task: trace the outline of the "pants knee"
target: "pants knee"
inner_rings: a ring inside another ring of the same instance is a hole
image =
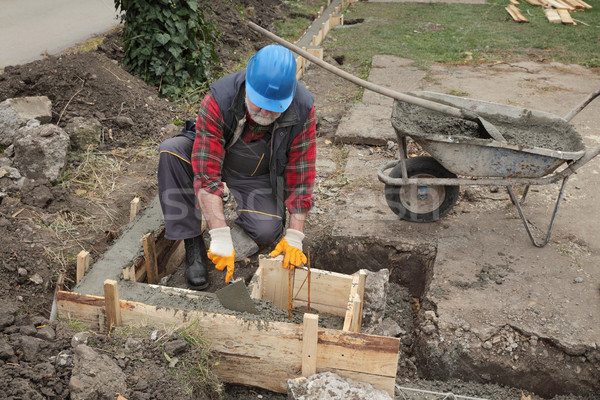
[[[283,230],[283,225],[280,219],[269,221],[261,221],[248,229],[249,227],[244,227],[249,236],[259,245],[265,245],[270,244],[275,242],[282,236]]]

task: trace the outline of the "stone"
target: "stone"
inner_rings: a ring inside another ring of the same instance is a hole
[[[6,341],[4,339],[0,338],[0,360],[7,360],[13,357],[14,355],[14,350],[10,344]]]
[[[39,96],[35,97],[27,97],[8,99],[0,103],[0,145],[5,146],[10,146],[13,142],[17,134],[18,129],[26,125],[29,120],[36,120],[42,123],[50,123],[52,116],[51,108],[52,104],[48,97],[44,96]]]
[[[390,318],[384,318],[379,326],[375,327],[370,333],[376,335],[386,336],[391,337],[398,337],[407,333],[392,319]]]
[[[177,355],[182,353],[187,350],[189,346],[187,341],[186,341],[182,339],[179,339],[165,343],[164,348],[164,350],[167,354],[172,355]]]
[[[380,270],[375,272],[367,270],[360,270],[366,272],[366,276],[363,311],[362,332],[369,333],[381,325],[385,311],[387,291],[389,284],[389,270],[385,269]]]
[[[18,312],[18,308],[12,304],[3,304],[0,308],[0,330],[1,330],[13,324],[15,320],[15,317]]]
[[[100,142],[103,128],[100,122],[94,118],[75,117],[63,128],[70,138],[71,146],[74,151],[85,151],[89,146],[96,147]]]
[[[246,232],[240,227],[234,224],[234,225],[231,229],[231,235],[235,253],[235,262],[240,261],[248,257],[253,255],[260,249],[254,240],[248,236]]]
[[[71,347],[75,348],[76,347],[81,344],[87,344],[88,340],[88,339],[91,335],[91,333],[89,332],[79,332],[74,335],[73,336],[71,340]]]
[[[115,120],[115,121],[119,127],[124,128],[130,127],[134,125],[134,121],[129,117],[123,116],[118,116]]]
[[[98,353],[88,346],[83,344],[78,346],[74,350],[73,369],[69,383],[70,397],[73,400],[102,399],[115,399],[119,393],[125,393],[127,389],[125,374],[108,355]]]
[[[434,321],[437,319],[436,315],[434,311],[428,310],[429,311],[425,311],[424,315],[426,320],[433,321]]]
[[[15,153],[13,161],[14,167],[18,168],[21,174],[31,179],[47,179],[50,183],[54,183],[59,179],[67,161],[67,154],[70,144],[69,136],[57,125],[46,125],[20,128],[17,137],[14,141],[14,147]]]
[[[25,335],[20,337],[20,346],[23,353],[23,359],[28,362],[35,361],[37,358],[40,350],[44,345],[44,340],[33,337]]]
[[[56,335],[55,331],[51,326],[47,325],[37,329],[37,332],[36,337],[48,341],[54,341],[56,337]]]
[[[32,282],[37,285],[39,285],[43,284],[44,280],[43,279],[38,273],[35,273],[28,279]]]
[[[390,400],[392,399],[387,392],[373,388],[370,384],[342,378],[331,372],[322,372],[306,378],[288,379],[287,384],[288,400],[345,400],[350,399],[373,400]]]
[[[73,355],[66,353],[61,353],[57,358],[57,366],[61,368],[69,368],[73,366]]]

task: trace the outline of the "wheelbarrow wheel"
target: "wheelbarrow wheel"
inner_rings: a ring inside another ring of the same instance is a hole
[[[403,186],[385,185],[385,198],[392,211],[404,220],[415,222],[433,222],[446,215],[456,203],[459,195],[459,185],[446,186],[440,185],[428,186],[407,185]],[[447,170],[433,158],[426,155],[407,159],[406,164],[408,178],[456,178],[456,175]],[[393,178],[402,178],[401,164],[397,164],[388,175]]]

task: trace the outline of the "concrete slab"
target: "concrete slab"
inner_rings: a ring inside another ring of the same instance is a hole
[[[345,115],[341,120],[335,135],[336,142],[344,143],[378,145],[385,145],[389,140],[396,141],[396,135],[390,121],[393,103],[393,99],[365,89],[362,102],[353,105],[352,110]],[[427,73],[413,66],[413,61],[387,55],[378,55],[373,58],[370,76],[369,80],[380,85],[400,92],[405,91],[418,90],[421,80]]]

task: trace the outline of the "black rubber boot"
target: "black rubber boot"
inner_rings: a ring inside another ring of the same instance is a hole
[[[195,290],[203,290],[209,286],[209,278],[207,268],[208,258],[205,244],[201,235],[196,237],[184,240],[186,255],[186,268],[184,276],[190,289]]]

